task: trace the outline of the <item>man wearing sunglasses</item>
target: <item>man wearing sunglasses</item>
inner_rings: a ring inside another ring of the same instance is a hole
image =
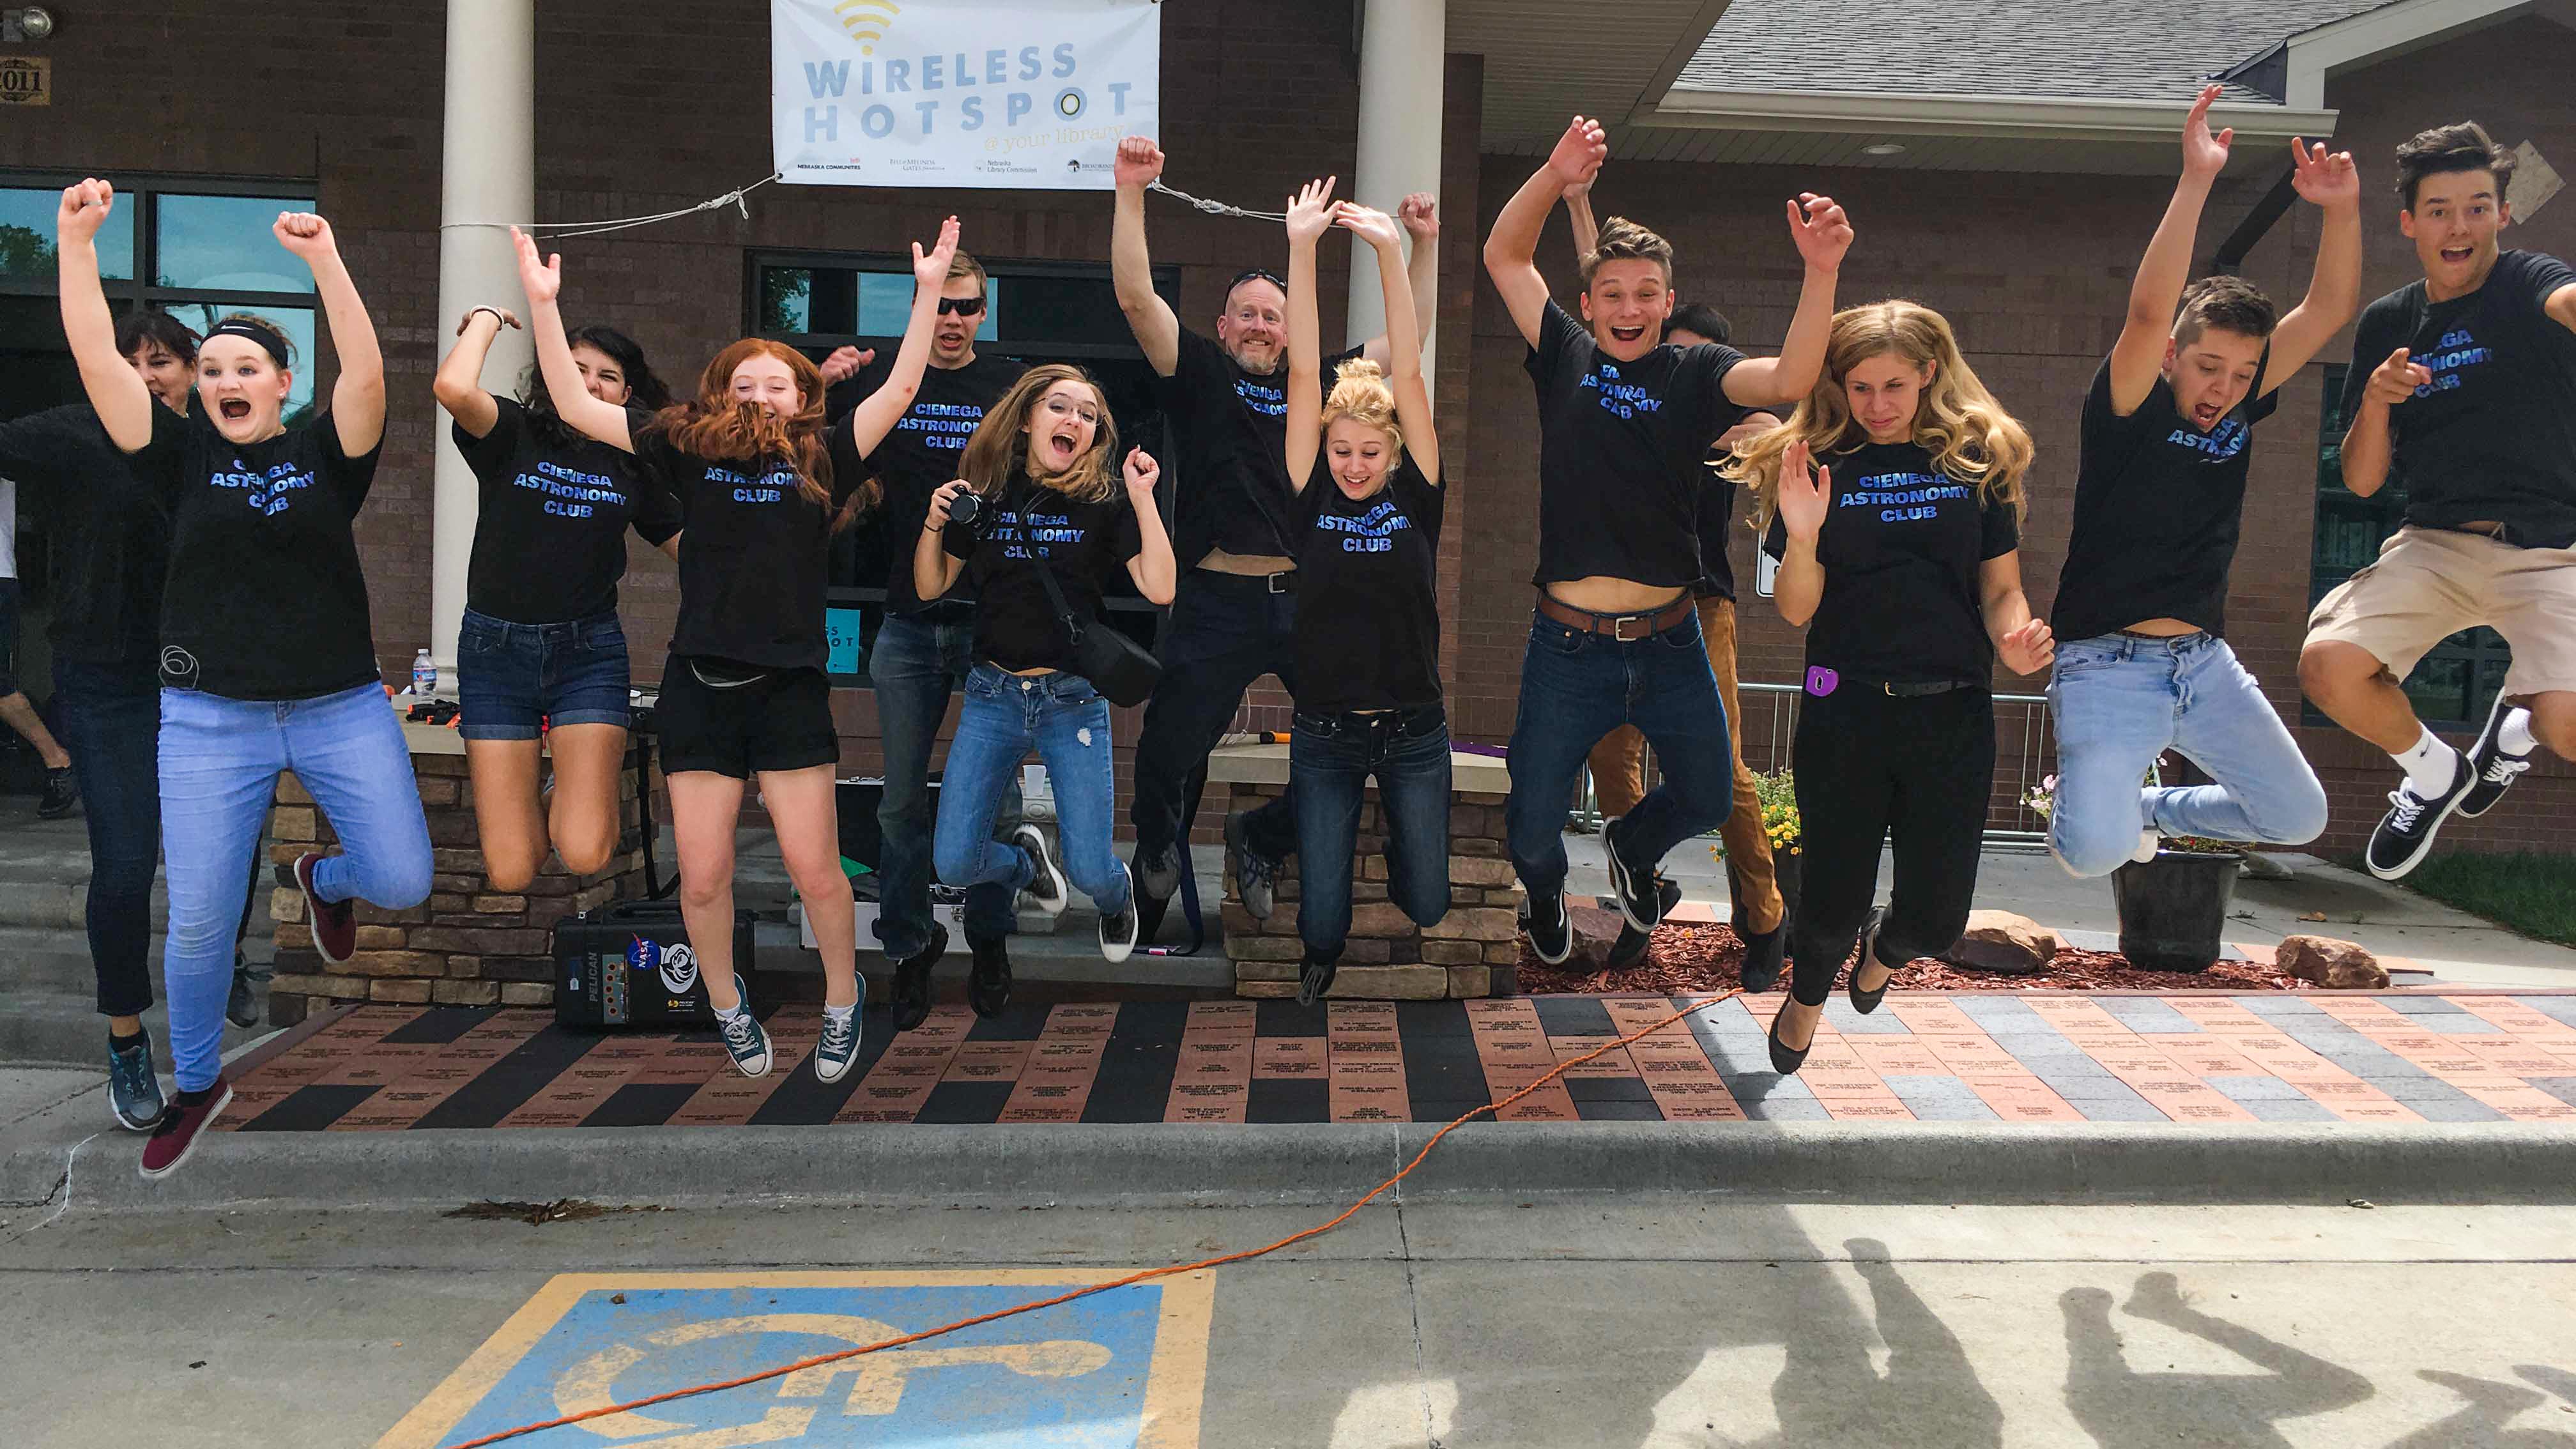
[[[1291,692],[1296,574],[1287,516],[1294,494],[1285,473],[1287,299],[1284,281],[1267,269],[1246,270],[1229,281],[1213,339],[1184,326],[1153,286],[1144,215],[1144,190],[1162,174],[1164,155],[1151,139],[1129,136],[1117,149],[1112,261],[1117,300],[1153,370],[1172,439],[1165,473],[1175,476],[1175,557],[1182,570],[1160,658],[1164,671],[1148,705],[1136,748],[1131,816],[1137,839],[1133,873],[1139,898],[1140,939],[1149,939],[1178,884],[1191,781],[1232,721],[1246,689],[1264,674],[1275,674]],[[1293,795],[1227,821],[1240,901],[1256,918],[1270,915],[1275,879],[1298,838]],[[1408,274],[1425,337],[1436,312],[1436,220],[1432,195],[1415,193],[1398,210],[1413,243]],[[1364,353],[1384,367],[1389,354],[1383,338],[1322,360],[1322,376],[1328,388],[1340,363]]]
[[[917,597],[911,565],[911,541],[924,524],[932,492],[958,475],[961,451],[984,415],[1027,369],[1020,361],[979,354],[974,344],[989,304],[986,272],[972,256],[959,251],[942,286],[928,366],[914,400],[867,461],[885,490],[881,526],[901,546],[888,549],[885,617],[866,665],[877,693],[885,783],[880,805],[880,912],[874,928],[894,975],[893,1023],[898,1032],[920,1025],[931,1007],[931,971],[950,944],[946,929],[933,920],[929,904],[934,824],[927,786],[933,742],[954,691],[971,671],[975,605],[964,584],[927,606]],[[1013,894],[1006,886],[979,886],[966,894],[965,925],[976,984],[989,996],[1007,995],[1011,972],[1004,942],[1015,925]],[[846,348],[831,360],[857,370],[849,382],[833,389],[828,407],[835,420],[882,384],[893,362],[862,366],[862,356]],[[1005,834],[1018,822],[1016,789],[995,828]]]

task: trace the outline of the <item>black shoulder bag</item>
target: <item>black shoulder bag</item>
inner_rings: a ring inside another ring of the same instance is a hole
[[[1078,672],[1112,703],[1126,708],[1143,704],[1152,694],[1163,668],[1154,656],[1117,629],[1079,618],[1068,602],[1039,543],[1031,540],[1028,546],[1048,598],[1070,636]],[[1026,520],[1025,503],[1020,514]]]

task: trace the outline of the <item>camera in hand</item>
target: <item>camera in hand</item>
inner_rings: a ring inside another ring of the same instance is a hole
[[[952,523],[974,526],[983,510],[979,496],[969,488],[958,492],[948,503],[948,516]]]

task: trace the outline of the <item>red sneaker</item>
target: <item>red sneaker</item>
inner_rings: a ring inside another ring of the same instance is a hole
[[[219,1076],[213,1086],[202,1093],[180,1092],[172,1098],[161,1121],[144,1146],[140,1166],[141,1177],[151,1181],[167,1175],[183,1164],[207,1129],[228,1105],[232,1095],[229,1083]]]
[[[325,856],[308,852],[291,864],[277,867],[278,884],[298,890],[304,895],[308,923],[315,947],[326,963],[343,963],[354,953],[355,918],[353,901],[324,902],[315,889],[314,872]]]

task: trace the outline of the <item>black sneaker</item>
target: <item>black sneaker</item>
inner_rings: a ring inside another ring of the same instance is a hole
[[[1250,848],[1246,812],[1233,812],[1226,817],[1225,835],[1235,872],[1238,897],[1248,913],[1258,920],[1268,920],[1275,906],[1275,882],[1281,868],[1280,863],[1262,856]]]
[[[130,1047],[118,1048],[111,1038],[109,1066],[111,1110],[118,1123],[129,1131],[152,1131],[164,1117],[166,1102],[158,1082],[148,1038]]]
[[[1607,954],[1606,964],[1613,969],[1629,969],[1644,961],[1651,943],[1651,933],[1638,931],[1634,926],[1623,923],[1622,930]],[[1681,889],[1677,883],[1657,875],[1657,892],[1664,914],[1668,915],[1681,901]]]
[[[1128,872],[1131,886],[1128,903],[1118,912],[1100,914],[1098,928],[1100,945],[1104,959],[1112,963],[1123,962],[1132,952],[1137,942],[1139,925],[1135,891],[1132,882],[1132,872]],[[1122,862],[1120,869],[1127,873],[1127,868]]]
[[[1624,831],[1624,817],[1604,823],[1603,839],[1613,897],[1628,925],[1641,932],[1650,932],[1662,919],[1663,904],[1656,885],[1658,879],[1650,865],[1642,869],[1628,859],[1620,844]]]
[[[1527,934],[1533,949],[1543,962],[1552,965],[1561,964],[1570,956],[1573,944],[1570,920],[1561,890],[1543,899],[1532,894],[1521,909],[1520,926]]]
[[[2529,754],[2517,755],[2503,751],[2499,739],[2500,730],[2514,709],[2500,694],[2483,729],[2467,754],[2468,768],[2475,776],[2456,808],[2457,815],[2476,819],[2492,808],[2518,777],[2532,766]]]
[[[2406,782],[2388,796],[2392,806],[2373,831],[2366,848],[2365,865],[2372,875],[2384,880],[2398,880],[2413,870],[2429,850],[2442,823],[2455,811],[2475,780],[2466,758],[2453,749],[2454,775],[2450,788],[2432,799],[2420,798]]]
[[[927,1019],[932,1005],[931,971],[944,954],[950,940],[945,926],[933,921],[929,942],[919,954],[894,962],[892,999],[890,1006],[892,1027],[897,1033],[915,1029]]]
[[[226,1017],[234,1026],[247,1029],[256,1027],[260,1020],[260,1009],[255,987],[270,981],[272,974],[270,969],[253,966],[237,951],[233,975],[227,998]]]
[[[1028,854],[1034,871],[1031,881],[1023,888],[1048,916],[1060,916],[1066,908],[1069,888],[1066,879],[1048,847],[1044,833],[1035,824],[1023,823],[1014,828],[1010,839]]]
[[[973,957],[968,986],[968,1000],[977,1016],[990,1019],[1002,1015],[1008,1007],[1013,987],[1012,969],[1004,937],[987,937],[970,933],[968,940]],[[1132,929],[1134,908],[1132,902],[1126,914],[1131,924],[1130,948],[1133,944]]]
[[[67,766],[57,769],[48,769],[36,813],[39,819],[51,820],[68,816],[80,803],[80,791],[72,769]]]
[[[1785,922],[1768,933],[1738,932],[1746,947],[1740,973],[1743,990],[1748,994],[1759,994],[1772,990],[1781,976],[1785,962],[1787,929]]]
[[[1302,964],[1300,981],[1296,999],[1301,1006],[1313,1006],[1328,993],[1337,975],[1337,963],[1308,960]]]
[[[1140,846],[1131,868],[1131,875],[1139,892],[1158,901],[1170,899],[1178,889],[1180,869],[1180,856],[1176,845],[1168,844],[1149,856]]]

